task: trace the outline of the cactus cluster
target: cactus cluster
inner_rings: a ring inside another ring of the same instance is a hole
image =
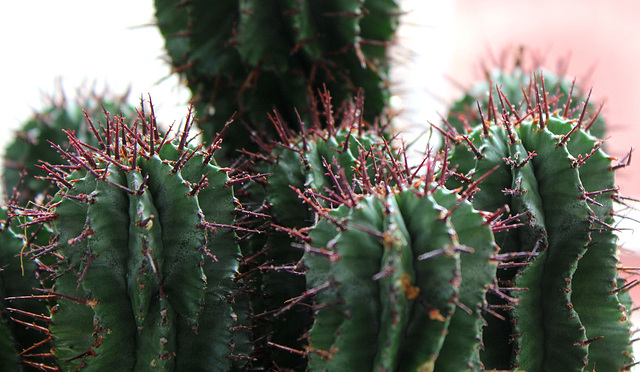
[[[615,182],[615,170],[628,164],[627,159],[617,163],[603,151],[603,120],[573,82],[547,72],[532,75],[516,62],[514,69],[487,76],[489,81],[452,106],[442,132],[445,140],[441,150],[430,149],[420,164],[414,167],[389,127],[388,54],[399,14],[396,0],[155,1],[158,21],[174,69],[185,76],[195,101],[177,134],[160,134],[152,106],[127,119],[128,112],[83,113],[87,125],[74,124],[64,106],[56,107],[28,127],[8,150],[6,165],[28,168],[0,217],[0,370],[61,371],[290,371],[473,371],[488,370],[565,371],[625,371],[633,365],[629,316],[632,310],[629,285],[620,274],[613,217],[615,203],[621,200]],[[47,139],[58,158],[52,159],[41,148]],[[189,133],[195,123],[204,130],[203,139]],[[33,180],[54,183],[51,193]],[[47,173],[35,174],[28,167],[36,164]],[[229,167],[220,167],[214,158],[220,154]]]
[[[265,116],[275,108],[290,123],[297,123],[296,108],[305,120],[310,117],[307,93],[321,88],[324,84],[339,102],[347,101],[363,88],[366,93],[365,117],[371,122],[386,109],[389,96],[389,65],[388,47],[392,43],[399,16],[398,0],[301,1],[297,0],[275,1],[228,0],[222,1],[204,1],[156,0],[155,4],[158,27],[166,39],[166,48],[174,69],[184,76],[192,94],[206,138],[211,139],[219,132],[230,117],[237,112],[237,119],[247,123],[256,130],[272,129]],[[248,135],[241,124],[230,128],[227,142],[231,148],[240,149],[251,144],[246,141],[232,142]]]

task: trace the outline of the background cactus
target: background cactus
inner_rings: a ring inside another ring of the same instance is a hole
[[[23,205],[45,191],[52,183],[42,178],[47,176],[48,172],[40,167],[42,162],[46,162],[59,165],[62,161],[55,150],[51,148],[50,142],[56,143],[64,149],[69,149],[70,145],[64,130],[74,132],[76,137],[94,146],[97,145],[89,128],[86,117],[90,118],[97,126],[105,121],[104,115],[110,112],[114,115],[121,114],[130,115],[136,111],[126,104],[126,95],[120,96],[100,95],[93,93],[78,95],[76,103],[69,103],[61,93],[56,96],[50,98],[50,104],[42,112],[38,112],[17,131],[12,142],[7,146],[4,156],[3,185],[5,194],[10,196],[16,186],[22,181],[18,198],[19,203]]]
[[[456,177],[464,183],[492,169],[473,198],[475,208],[493,210],[505,205],[522,224],[519,228],[496,235],[506,270],[499,270],[498,283],[507,289],[491,300],[497,306],[509,310],[499,312],[512,321],[491,318],[485,336],[485,350],[483,358],[486,367],[499,369],[520,368],[533,371],[552,370],[621,370],[631,364],[630,326],[625,308],[618,299],[617,247],[612,225],[613,202],[617,197],[612,159],[601,150],[602,142],[582,130],[587,105],[577,120],[549,113],[548,105],[522,116],[516,111],[504,110],[501,122],[485,121],[466,135],[457,137],[449,158],[450,163],[457,166]],[[449,187],[461,184],[450,177]],[[541,94],[548,101],[544,90]]]
[[[305,122],[313,115],[302,108],[314,109],[308,100],[307,92],[311,92],[326,86],[339,103],[355,96],[360,87],[365,90],[366,100],[363,115],[371,121],[387,109],[389,96],[389,65],[388,46],[392,43],[399,16],[399,6],[397,0],[303,1],[292,0],[280,1],[202,1],[156,0],[157,24],[166,40],[166,48],[175,71],[184,75],[200,117],[200,125],[207,139],[213,139],[236,111],[236,118],[259,132],[271,129],[265,116],[275,108],[288,123],[297,123],[296,107]],[[240,149],[251,144],[246,141],[248,134],[241,124],[230,128],[226,139],[230,149]]]
[[[589,103],[587,98],[588,92],[584,90],[580,82],[567,76],[565,71],[553,72],[545,67],[542,62],[525,49],[521,48],[513,54],[513,61],[503,60],[495,67],[483,66],[484,80],[479,81],[473,85],[457,100],[450,106],[447,115],[447,122],[461,134],[465,134],[481,120],[478,110],[478,104],[485,110],[488,120],[492,120],[492,112],[487,111],[490,106],[499,106],[500,100],[507,100],[522,116],[533,109],[539,103],[535,88],[539,81],[544,80],[544,89],[551,94],[554,99],[540,105],[550,105],[552,110],[564,106],[564,116],[577,119],[582,112],[581,103],[587,101],[583,129],[588,131],[597,138],[604,138],[605,132],[605,122],[600,111],[602,107]]]
[[[100,370],[116,368],[123,371],[156,368],[164,370],[228,370],[233,362],[241,364],[248,351],[242,331],[234,332],[246,314],[246,309],[236,310],[228,300],[238,289],[232,280],[238,265],[239,251],[233,232],[234,198],[227,173],[211,160],[216,146],[191,148],[188,144],[188,116],[185,131],[172,142],[160,136],[155,123],[155,116],[142,116],[133,124],[127,124],[122,117],[112,117],[101,136],[96,137],[100,149],[83,144],[70,132],[69,138],[73,151],[68,152],[56,147],[69,162],[69,166],[49,166],[51,178],[57,180],[60,190],[44,209],[30,210],[14,207],[15,217],[28,216],[34,219],[29,223],[50,222],[55,238],[52,250],[57,259],[55,284],[48,292],[57,299],[51,312],[53,352],[62,370]]]

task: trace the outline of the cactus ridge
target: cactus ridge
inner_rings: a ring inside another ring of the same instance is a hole
[[[449,187],[461,185],[488,168],[497,167],[485,180],[472,198],[476,208],[495,208],[504,203],[521,226],[517,229],[497,233],[496,238],[504,259],[498,272],[498,282],[512,291],[508,296],[496,292],[499,296],[489,299],[495,306],[511,309],[498,314],[511,319],[512,327],[506,322],[488,318],[489,326],[484,336],[485,341],[483,359],[487,368],[523,368],[529,370],[546,370],[560,367],[564,370],[581,370],[586,369],[622,370],[631,364],[629,326],[626,310],[619,301],[617,248],[612,226],[613,202],[618,198],[611,158],[601,150],[602,142],[583,130],[587,104],[577,120],[539,106],[524,116],[503,106],[502,122],[485,121],[464,136],[448,133],[454,141],[448,162],[459,165],[456,176],[449,179]],[[513,344],[512,356],[504,354]]]
[[[367,98],[364,114],[371,122],[384,111],[390,95],[388,79],[389,67],[388,46],[392,43],[399,16],[399,2],[392,0],[309,1],[286,0],[265,2],[253,0],[213,2],[199,0],[186,3],[175,0],[159,0],[155,2],[157,23],[166,40],[165,46],[175,70],[184,75],[194,97],[198,111],[202,114],[201,123],[206,138],[213,138],[232,114],[238,112],[238,120],[245,121],[258,131],[270,131],[265,115],[275,107],[288,122],[296,122],[295,108],[311,107],[303,92],[314,91],[325,84],[341,103],[354,96],[360,88],[365,90]],[[247,136],[242,125],[229,128],[228,141]],[[299,112],[305,120],[311,117],[310,112]]]
[[[55,282],[50,292],[57,299],[51,311],[53,352],[62,370],[102,370],[115,367],[122,371],[155,368],[170,370],[227,370],[248,356],[248,337],[236,321],[244,319],[246,310],[229,300],[239,289],[233,280],[237,270],[240,253],[235,238],[234,210],[236,206],[227,171],[216,166],[212,159],[215,146],[205,149],[189,145],[190,110],[184,131],[173,140],[160,136],[153,114],[145,116],[143,110],[134,124],[128,125],[123,117],[113,116],[97,139],[99,148],[81,143],[72,132],[68,133],[73,152],[57,147],[70,165],[48,165],[49,177],[58,181],[60,190],[45,209],[28,210],[14,206],[14,216],[34,216],[32,223],[49,221],[55,237]]]

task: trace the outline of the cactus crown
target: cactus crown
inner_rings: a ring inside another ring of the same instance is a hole
[[[43,111],[35,113],[33,117],[21,126],[16,135],[14,141],[7,146],[4,157],[3,184],[5,193],[10,195],[19,185],[18,202],[24,205],[46,191],[50,184],[47,180],[42,178],[47,176],[47,170],[42,168],[42,163],[60,164],[62,161],[56,151],[51,147],[50,143],[54,143],[66,150],[71,149],[65,132],[73,132],[77,138],[95,147],[97,143],[87,124],[87,119],[97,123],[105,120],[104,115],[114,115],[108,112],[130,115],[136,111],[125,104],[126,96],[113,96],[107,93],[99,94],[91,92],[83,94],[76,98],[76,102],[70,104],[62,93],[50,97],[48,105]]]

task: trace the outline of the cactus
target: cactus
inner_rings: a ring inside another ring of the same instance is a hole
[[[67,150],[70,145],[63,130],[74,132],[76,136],[94,146],[98,145],[94,140],[87,124],[87,117],[96,123],[104,121],[104,116],[107,112],[120,113],[121,115],[135,113],[133,109],[124,103],[126,96],[118,97],[100,96],[93,93],[85,96],[79,96],[76,104],[69,104],[63,95],[52,97],[50,105],[41,112],[37,113],[16,132],[14,139],[6,148],[4,159],[3,184],[5,193],[10,195],[23,179],[17,201],[24,206],[27,201],[33,200],[39,195],[45,192],[51,183],[47,180],[42,178],[47,176],[48,171],[40,168],[41,161],[59,165],[61,161],[56,151],[51,148],[50,142],[55,143]]]
[[[334,113],[329,94],[325,91],[320,97],[323,114],[316,113],[310,125],[303,125],[300,135],[291,130],[278,114],[271,117],[281,139],[268,143],[256,139],[261,149],[260,154],[254,154],[255,169],[251,172],[267,175],[261,188],[256,183],[251,191],[251,200],[258,205],[264,204],[269,215],[271,227],[261,239],[249,238],[243,249],[247,271],[260,270],[260,275],[250,275],[251,286],[259,288],[260,295],[253,298],[253,310],[260,315],[256,324],[256,339],[262,339],[261,360],[273,359],[273,363],[281,368],[301,369],[307,364],[303,353],[294,354],[289,350],[302,350],[306,343],[304,334],[311,325],[312,315],[308,307],[299,306],[291,307],[291,300],[302,296],[305,290],[305,281],[300,262],[304,250],[291,247],[315,221],[315,213],[300,198],[296,191],[308,187],[315,189],[326,199],[322,203],[328,205],[331,198],[338,198],[345,184],[351,185],[359,172],[358,165],[365,153],[382,150],[386,145],[381,126],[372,127],[361,117],[363,102],[360,96],[343,107],[344,111]],[[373,165],[370,160],[365,160],[369,168]],[[249,205],[248,200],[243,200],[243,204]],[[272,356],[265,357],[265,352]]]
[[[46,314],[48,314],[47,303],[43,301],[34,301],[41,293],[37,290],[42,288],[39,265],[32,261],[26,259],[21,255],[30,251],[30,244],[47,244],[49,235],[48,231],[36,228],[18,229],[19,222],[8,215],[7,208],[3,207],[0,211],[0,265],[0,366],[3,371],[39,370],[39,366],[48,364],[51,360],[48,338],[40,332],[48,326]],[[22,243],[27,241],[29,245]]]
[[[48,165],[49,178],[57,180],[60,190],[44,209],[28,210],[14,206],[14,216],[31,216],[32,222],[49,222],[54,234],[55,283],[47,292],[58,301],[51,311],[50,333],[53,339],[53,353],[61,370],[102,370],[115,368],[122,371],[142,369],[224,371],[241,362],[248,352],[247,342],[241,326],[247,311],[228,301],[237,290],[233,280],[238,264],[239,252],[234,233],[234,198],[227,173],[212,161],[214,146],[193,148],[187,143],[191,112],[187,118],[184,132],[173,141],[159,135],[152,109],[150,117],[141,116],[129,126],[121,116],[111,116],[102,135],[91,125],[100,148],[88,146],[69,133],[69,139],[73,152],[54,146],[70,163],[66,166]]]
[[[271,128],[265,119],[268,112],[276,108],[288,123],[297,123],[296,108],[311,107],[305,92],[318,90],[325,84],[340,103],[355,96],[359,88],[364,88],[367,99],[363,115],[370,121],[385,111],[390,96],[388,79],[389,67],[388,46],[392,43],[400,8],[396,0],[304,1],[293,0],[279,1],[201,1],[157,0],[155,4],[157,23],[166,41],[165,45],[175,71],[184,75],[193,95],[197,111],[201,114],[200,125],[205,132],[205,138],[212,139],[236,111],[236,119],[247,123],[257,131],[265,131]],[[251,145],[246,139],[248,135],[243,126],[229,127],[226,141],[230,149],[241,149]],[[312,112],[300,112],[304,121],[312,117]]]
[[[381,170],[374,179],[359,179],[364,192],[358,193],[347,189],[344,203],[329,211],[320,205],[314,206],[322,219],[311,229],[303,260],[306,267],[308,292],[317,293],[314,304],[314,323],[309,333],[309,370],[428,370],[457,371],[478,368],[485,292],[494,280],[497,264],[492,258],[497,250],[489,222],[464,199],[445,189],[434,178],[435,160],[426,161],[427,177],[416,177],[417,171],[404,168],[403,162],[386,162],[381,157]]]
[[[503,99],[500,94],[523,115],[534,108],[539,101],[534,89],[537,85],[537,81],[543,81],[544,89],[552,95],[548,102],[553,108],[560,107],[561,100],[566,102],[564,116],[577,119],[582,111],[578,104],[585,101],[588,93],[578,84],[567,77],[563,72],[555,73],[543,67],[540,62],[531,57],[530,66],[527,66],[526,50],[521,49],[516,53],[511,67],[505,60],[497,68],[484,67],[484,79],[476,83],[450,106],[447,116],[447,121],[458,133],[466,134],[480,119],[476,105],[480,104],[483,109],[496,105]],[[605,132],[605,122],[601,113],[602,106],[598,107],[592,103],[585,103],[587,106],[584,129],[597,138],[604,138]],[[502,93],[498,94],[497,86]]]
[[[588,109],[586,104],[578,119],[550,113],[547,105],[523,115],[503,107],[502,122],[484,121],[465,136],[455,137],[450,133],[449,138],[455,141],[448,161],[457,166],[456,180],[450,177],[448,186],[455,187],[492,169],[472,199],[475,208],[493,210],[506,206],[523,225],[517,229],[500,233],[496,237],[506,269],[498,271],[499,284],[511,292],[491,301],[496,305],[513,309],[500,314],[510,319],[513,326],[492,316],[484,336],[485,348],[483,356],[486,368],[502,369],[519,368],[531,371],[554,370],[622,370],[631,364],[630,327],[625,310],[618,298],[617,248],[612,226],[613,202],[618,197],[614,182],[614,171],[617,167],[601,148],[602,142],[583,130],[585,113]],[[543,92],[545,103],[547,93]]]

